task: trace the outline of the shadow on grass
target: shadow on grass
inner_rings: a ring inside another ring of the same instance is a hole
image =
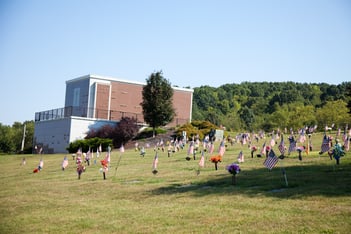
[[[165,187],[161,187],[151,191],[154,194],[158,195],[165,194],[188,193],[195,196],[204,196],[214,194],[222,195],[243,194],[250,196],[255,196],[259,195],[283,198],[299,198],[309,196],[319,196],[334,197],[351,195],[351,163],[337,165],[303,165],[286,167],[285,172],[288,185],[286,183],[282,168],[276,167],[271,171],[265,168],[249,170],[240,172],[236,177],[236,185],[232,185],[232,174],[220,174],[211,176],[211,180],[201,180],[201,178],[196,182],[189,184],[173,184]]]

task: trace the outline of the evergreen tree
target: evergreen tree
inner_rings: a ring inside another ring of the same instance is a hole
[[[142,96],[143,100],[141,104],[143,110],[143,114],[145,122],[149,124],[153,129],[153,135],[155,135],[155,129],[160,126],[163,126],[172,121],[175,115],[175,111],[172,104],[173,98],[173,90],[168,80],[167,80],[162,76],[162,72],[156,72],[152,73],[146,81],[148,83],[143,87]]]

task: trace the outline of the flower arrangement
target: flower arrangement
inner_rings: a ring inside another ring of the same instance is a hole
[[[232,185],[236,185],[236,174],[238,174],[241,170],[239,165],[235,163],[231,163],[233,164],[228,165],[226,168],[229,173],[232,174]]]
[[[107,173],[109,168],[108,168],[109,166],[108,161],[105,159],[104,159],[100,161],[101,163],[102,168],[99,170],[102,170],[103,174],[103,178],[105,181],[106,177],[106,173]]]
[[[218,155],[214,156],[213,155],[210,159],[211,162],[216,163],[221,162],[222,158],[222,156]]]
[[[218,165],[217,167],[218,162],[221,162],[222,160],[222,156],[220,155],[215,155],[217,156],[212,156],[210,159],[211,162],[215,164],[215,170],[218,170]]]
[[[233,164],[228,165],[226,168],[229,173],[234,175],[238,174],[241,170],[239,165],[235,163],[231,163]]]
[[[251,148],[251,151],[254,152],[258,150],[258,147],[257,147],[253,145]]]
[[[255,153],[258,149],[258,147],[257,147],[253,145],[252,147],[251,145],[251,157],[253,158],[254,151]]]

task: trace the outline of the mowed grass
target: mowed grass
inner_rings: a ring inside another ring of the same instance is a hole
[[[117,149],[112,151],[110,170],[105,181],[100,170],[100,157],[95,166],[94,159],[79,181],[76,172],[75,162],[70,154],[65,155],[69,157],[69,165],[65,171],[60,170],[64,154],[44,155],[8,155],[0,156],[1,177],[0,182],[0,233],[351,233],[351,152],[342,158],[340,165],[335,165],[335,160],[330,160],[328,154],[318,155],[323,136],[314,136],[314,150],[307,156],[303,153],[303,160],[299,162],[296,151],[281,161],[270,171],[263,166],[264,158],[251,158],[248,146],[239,144],[229,145],[217,172],[209,159],[211,155],[205,154],[206,158],[205,167],[197,174],[198,164],[200,157],[198,153],[196,160],[186,161],[187,148],[168,157],[166,152],[159,151],[158,174],[152,175],[152,164],[155,153],[152,149],[148,149],[144,158],[133,150],[127,150],[122,155],[117,171],[116,167],[121,156]],[[234,187],[231,183],[231,175],[225,170],[225,166],[236,160],[241,149],[245,154],[245,162],[240,164],[242,171],[237,176],[237,183]],[[41,156],[44,160],[44,169],[35,175],[32,170],[37,167]],[[284,166],[289,185],[286,186],[282,170]],[[26,158],[26,165],[21,165],[22,157]],[[261,147],[264,141],[262,139],[257,145]],[[279,152],[276,145],[274,151]]]

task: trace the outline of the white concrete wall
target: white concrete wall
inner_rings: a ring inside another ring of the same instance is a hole
[[[37,145],[38,146],[43,147],[43,153],[67,153],[66,149],[69,145],[69,143],[77,140],[84,139],[86,135],[90,129],[97,129],[103,125],[108,124],[115,125],[116,122],[97,120],[78,117],[70,117],[62,119],[45,121],[35,122],[34,140],[33,146]]]
[[[59,152],[62,153],[66,153],[67,151],[65,148],[69,145],[70,129],[70,118],[65,118],[63,119],[41,121],[35,122],[34,140],[33,145],[37,145],[39,147],[43,147],[43,153],[55,153]]]

